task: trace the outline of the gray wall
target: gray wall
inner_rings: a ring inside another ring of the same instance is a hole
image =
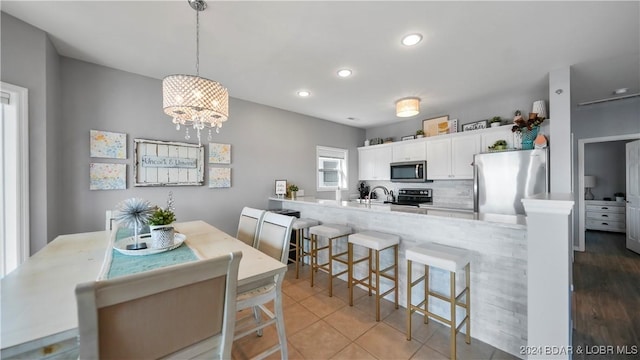
[[[184,130],[176,131],[169,117],[163,113],[161,81],[73,59],[61,57],[63,123],[60,132],[60,159],[58,172],[61,176],[59,190],[63,210],[52,214],[60,224],[60,233],[70,233],[99,230],[104,227],[104,211],[115,207],[118,202],[131,197],[141,197],[161,206],[165,205],[168,191],[173,190],[178,221],[203,220],[231,234],[235,234],[239,214],[243,206],[266,208],[268,204],[267,198],[274,194],[274,180],[283,179],[294,182],[309,195],[315,195],[316,183],[316,144],[349,149],[349,162],[350,190],[355,188],[357,180],[357,145],[364,140],[364,130],[338,124],[258,104],[231,98],[229,119],[218,134],[214,134],[213,142],[232,144],[232,187],[228,189],[210,189],[206,186],[170,187],[133,187],[133,152],[132,143],[134,138],[197,143],[194,132],[190,141],[184,140]],[[128,160],[93,159],[89,157],[89,133],[91,129],[128,133]],[[89,166],[91,162],[127,163],[128,188],[124,190],[89,191]],[[202,140],[208,150],[207,132]]]
[[[51,179],[55,177],[56,155],[55,143],[60,110],[57,98],[58,76],[57,56],[47,36],[44,32],[2,12],[1,17],[1,56],[0,79],[4,82],[27,88],[29,92],[29,135],[30,151],[29,155],[30,191],[30,220],[31,252],[33,253],[45,245],[55,235],[50,232],[57,226],[55,220],[49,217],[50,210],[60,211],[64,208],[63,204],[55,204],[56,193],[50,191]]]
[[[449,114],[449,119],[458,119],[458,131],[462,131],[462,125],[499,116],[506,120],[512,121],[515,110],[521,110],[524,116],[530,112],[534,101],[543,99],[548,101],[548,79],[545,78],[530,87],[519,87],[508,93],[492,94],[470,103],[459,104],[444,113],[432,113],[428,111],[408,120],[399,120],[393,124],[375,127],[367,129],[366,134],[367,139],[379,137],[383,138],[392,137],[398,142],[402,136],[415,134],[416,130],[422,129],[422,120]],[[429,107],[429,99],[422,99],[422,109]]]
[[[625,149],[625,145],[627,141],[612,141],[614,142],[591,143],[585,145],[584,163],[585,169],[585,174],[596,176],[596,187],[590,189],[594,195],[596,200],[602,200],[604,196],[614,199],[614,193],[621,192],[626,192],[625,187],[626,182]]]

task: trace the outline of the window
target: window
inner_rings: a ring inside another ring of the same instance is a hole
[[[348,150],[344,149],[319,146],[317,146],[317,168],[318,172],[317,183],[317,191],[329,191],[339,189],[348,190],[348,173],[347,168]]]

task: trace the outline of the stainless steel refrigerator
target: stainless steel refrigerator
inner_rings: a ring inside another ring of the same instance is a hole
[[[478,154],[474,156],[474,211],[482,213],[509,214],[525,214],[521,199],[538,193],[549,192],[549,158],[548,149],[535,149],[531,150],[508,151]]]

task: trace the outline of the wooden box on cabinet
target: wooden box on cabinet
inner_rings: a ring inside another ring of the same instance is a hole
[[[618,232],[626,232],[625,217],[626,206],[625,202],[592,200],[585,200],[586,208],[586,229],[591,230],[596,230]]]

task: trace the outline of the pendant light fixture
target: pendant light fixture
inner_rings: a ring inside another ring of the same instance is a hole
[[[396,117],[410,117],[419,114],[420,110],[420,99],[415,97],[405,98],[401,99],[396,102]]]
[[[211,129],[215,128],[217,134],[223,123],[228,120],[228,90],[219,83],[199,76],[199,12],[207,8],[206,2],[202,0],[187,0],[189,4],[196,12],[196,76],[179,74],[166,76],[162,81],[163,93],[163,109],[166,114],[173,117],[173,122],[176,126],[176,130],[180,130],[181,125],[186,126],[186,132],[185,139],[190,140],[189,126],[196,130],[199,144],[201,145],[201,132],[205,127],[209,128],[208,141],[212,140]]]

